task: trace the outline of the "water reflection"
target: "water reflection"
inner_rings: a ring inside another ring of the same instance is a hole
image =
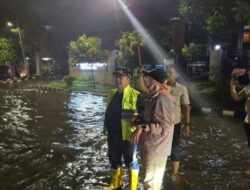
[[[0,148],[1,150],[0,189],[75,189],[80,188],[85,189],[85,185],[91,178],[96,179],[93,169],[98,167],[97,159],[101,163],[106,156],[99,156],[106,153],[104,136],[100,138],[105,108],[102,97],[94,96],[86,94],[76,93],[69,94],[60,92],[47,92],[31,91],[13,90],[11,91],[1,91],[0,102],[0,111],[1,115],[0,120]],[[100,154],[100,146],[104,146],[103,153]],[[96,181],[89,181],[92,183]]]
[[[107,172],[109,168],[107,157],[107,150],[106,139],[102,134],[102,130],[105,107],[104,98],[87,94],[77,93],[29,91],[17,90],[0,90],[0,190],[6,190],[25,189],[29,190],[50,189],[75,189],[90,190],[100,189],[108,180]],[[250,163],[250,155],[247,147],[243,130],[239,121],[234,121],[229,119],[223,120],[216,118],[195,116],[192,120],[193,125],[192,129],[193,133],[190,139],[184,139],[182,144],[183,154],[183,159],[179,181],[171,182],[169,176],[170,164],[168,164],[164,183],[164,189],[191,190],[220,190],[249,189],[250,183],[250,179],[241,174],[246,162]]]

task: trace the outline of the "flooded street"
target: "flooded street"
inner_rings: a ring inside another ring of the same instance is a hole
[[[108,177],[109,163],[106,155],[107,151],[106,138],[102,134],[102,130],[105,108],[104,98],[100,96],[94,96],[90,94],[59,92],[48,92],[32,90],[5,89],[0,91],[0,190],[15,190],[19,189],[32,190],[60,189],[77,190],[98,190],[108,183]],[[188,139],[184,139],[182,145],[183,152],[180,178],[173,183],[169,178],[170,162],[168,163],[164,182],[164,189],[179,190],[248,190],[250,186],[250,178],[242,174],[243,169],[247,169],[246,162],[250,168],[250,152],[247,147],[244,131],[239,120],[227,118],[219,118],[211,116],[192,116],[192,136]]]

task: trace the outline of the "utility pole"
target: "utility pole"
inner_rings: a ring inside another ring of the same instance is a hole
[[[23,59],[26,72],[26,76],[29,77],[29,65],[26,59],[24,51],[23,43],[21,35],[20,29],[18,26],[18,32],[20,43],[22,54]]]
[[[138,31],[137,34],[137,46],[138,56],[139,66],[141,69],[142,65],[142,61],[141,52],[140,41],[140,37]]]
[[[26,58],[24,50],[23,42],[21,32],[19,20],[17,18],[17,23],[18,33],[21,49],[23,58],[26,74],[26,75],[29,79],[29,65],[26,59]]]
[[[28,78],[29,76],[29,66],[25,56],[25,53],[23,43],[21,32],[21,29],[20,28],[18,18],[17,20],[17,30],[20,44],[22,55],[25,69],[26,75]],[[7,26],[9,27],[13,27],[13,24],[11,22],[7,22]]]

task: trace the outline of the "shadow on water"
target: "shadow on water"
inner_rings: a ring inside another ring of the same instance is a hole
[[[107,150],[106,139],[102,134],[102,130],[105,107],[104,98],[88,94],[76,93],[54,92],[44,92],[32,90],[7,90],[0,90],[0,190],[7,190],[24,189],[28,190],[53,189],[92,190],[99,189],[108,182],[108,176],[107,172],[109,168],[107,157]],[[194,116],[192,120],[193,125],[192,129],[193,133],[189,139],[184,139],[182,144],[183,158],[181,169],[180,181],[172,182],[169,177],[170,169],[170,162],[168,164],[164,181],[164,189],[191,190],[202,189],[206,190],[243,189],[249,189],[250,183],[250,179],[242,174],[246,163],[250,164],[250,157],[242,127],[240,122],[227,119],[222,120],[218,118],[205,116]]]

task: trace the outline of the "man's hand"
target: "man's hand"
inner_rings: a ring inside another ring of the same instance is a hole
[[[137,72],[138,76],[143,76],[144,68],[143,67],[139,67]]]
[[[244,75],[246,73],[247,69],[237,68],[233,69],[233,70],[231,74],[231,77],[238,77]]]
[[[236,88],[239,83],[238,80],[232,78],[230,82],[230,90],[232,98],[236,101],[242,100],[241,99],[241,98],[238,94]]]
[[[190,126],[189,125],[185,125],[183,129],[182,128],[182,132],[184,136],[185,137],[189,137],[190,135]]]
[[[233,78],[232,78],[230,82],[231,91],[232,89],[235,94],[236,92],[236,86],[240,84],[239,83],[238,80],[237,80]]]
[[[142,132],[142,127],[137,127],[133,134],[132,134],[130,138],[130,142],[134,144],[137,144],[139,140],[139,138]]]

